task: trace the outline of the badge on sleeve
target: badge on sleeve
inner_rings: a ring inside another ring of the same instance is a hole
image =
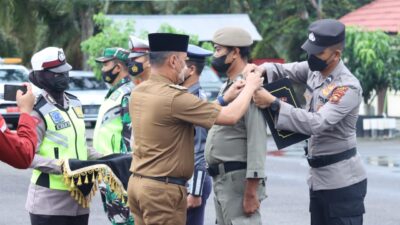
[[[338,104],[340,100],[345,94],[348,89],[348,87],[339,87],[335,89],[329,99],[329,103],[330,102],[334,104]]]

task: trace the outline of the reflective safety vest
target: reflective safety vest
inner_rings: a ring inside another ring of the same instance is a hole
[[[98,116],[93,136],[93,147],[99,152],[105,155],[108,155],[114,153],[121,153],[122,144],[123,138],[122,132],[123,128],[121,113],[121,104],[123,97],[130,94],[134,86],[132,82],[127,82],[114,91],[102,104],[99,110]]]
[[[79,100],[75,96],[65,93],[69,99],[69,108],[66,110],[58,108],[41,95],[34,109],[41,115],[44,120],[46,127],[44,137],[39,147],[38,154],[44,157],[55,159],[72,159],[87,160],[88,156],[86,143],[85,126],[84,117],[81,104]],[[69,188],[63,183],[63,175],[59,175],[44,173],[34,168],[31,180],[32,183],[52,189],[61,190],[68,190]]]

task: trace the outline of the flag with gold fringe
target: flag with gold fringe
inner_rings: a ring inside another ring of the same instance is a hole
[[[116,193],[121,202],[126,203],[127,199],[127,186],[131,173],[129,170],[131,164],[132,158],[131,154],[112,154],[96,160],[89,160],[85,161],[74,159],[65,160],[62,167],[63,171],[64,182],[69,188],[71,195],[81,206],[86,208],[89,207],[90,203],[98,188],[99,183],[103,182],[109,185],[112,191]]]

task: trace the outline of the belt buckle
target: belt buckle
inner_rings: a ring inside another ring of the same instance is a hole
[[[219,174],[217,175],[224,175],[226,173],[224,163],[219,163],[217,167],[218,168],[218,172]]]

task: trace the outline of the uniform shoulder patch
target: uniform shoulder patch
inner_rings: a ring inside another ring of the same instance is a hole
[[[170,84],[169,87],[179,90],[183,91],[187,91],[188,89],[185,87],[180,85]]]
[[[340,86],[342,87],[337,87],[333,92],[329,99],[329,103],[330,102],[334,104],[338,104],[340,100],[345,94],[346,92],[349,88],[345,86]]]
[[[115,101],[116,100],[118,99],[121,94],[122,94],[120,90],[117,90],[115,91],[111,94],[110,99]]]
[[[70,99],[78,99],[78,97],[74,95],[70,94],[72,93],[64,92]]]

